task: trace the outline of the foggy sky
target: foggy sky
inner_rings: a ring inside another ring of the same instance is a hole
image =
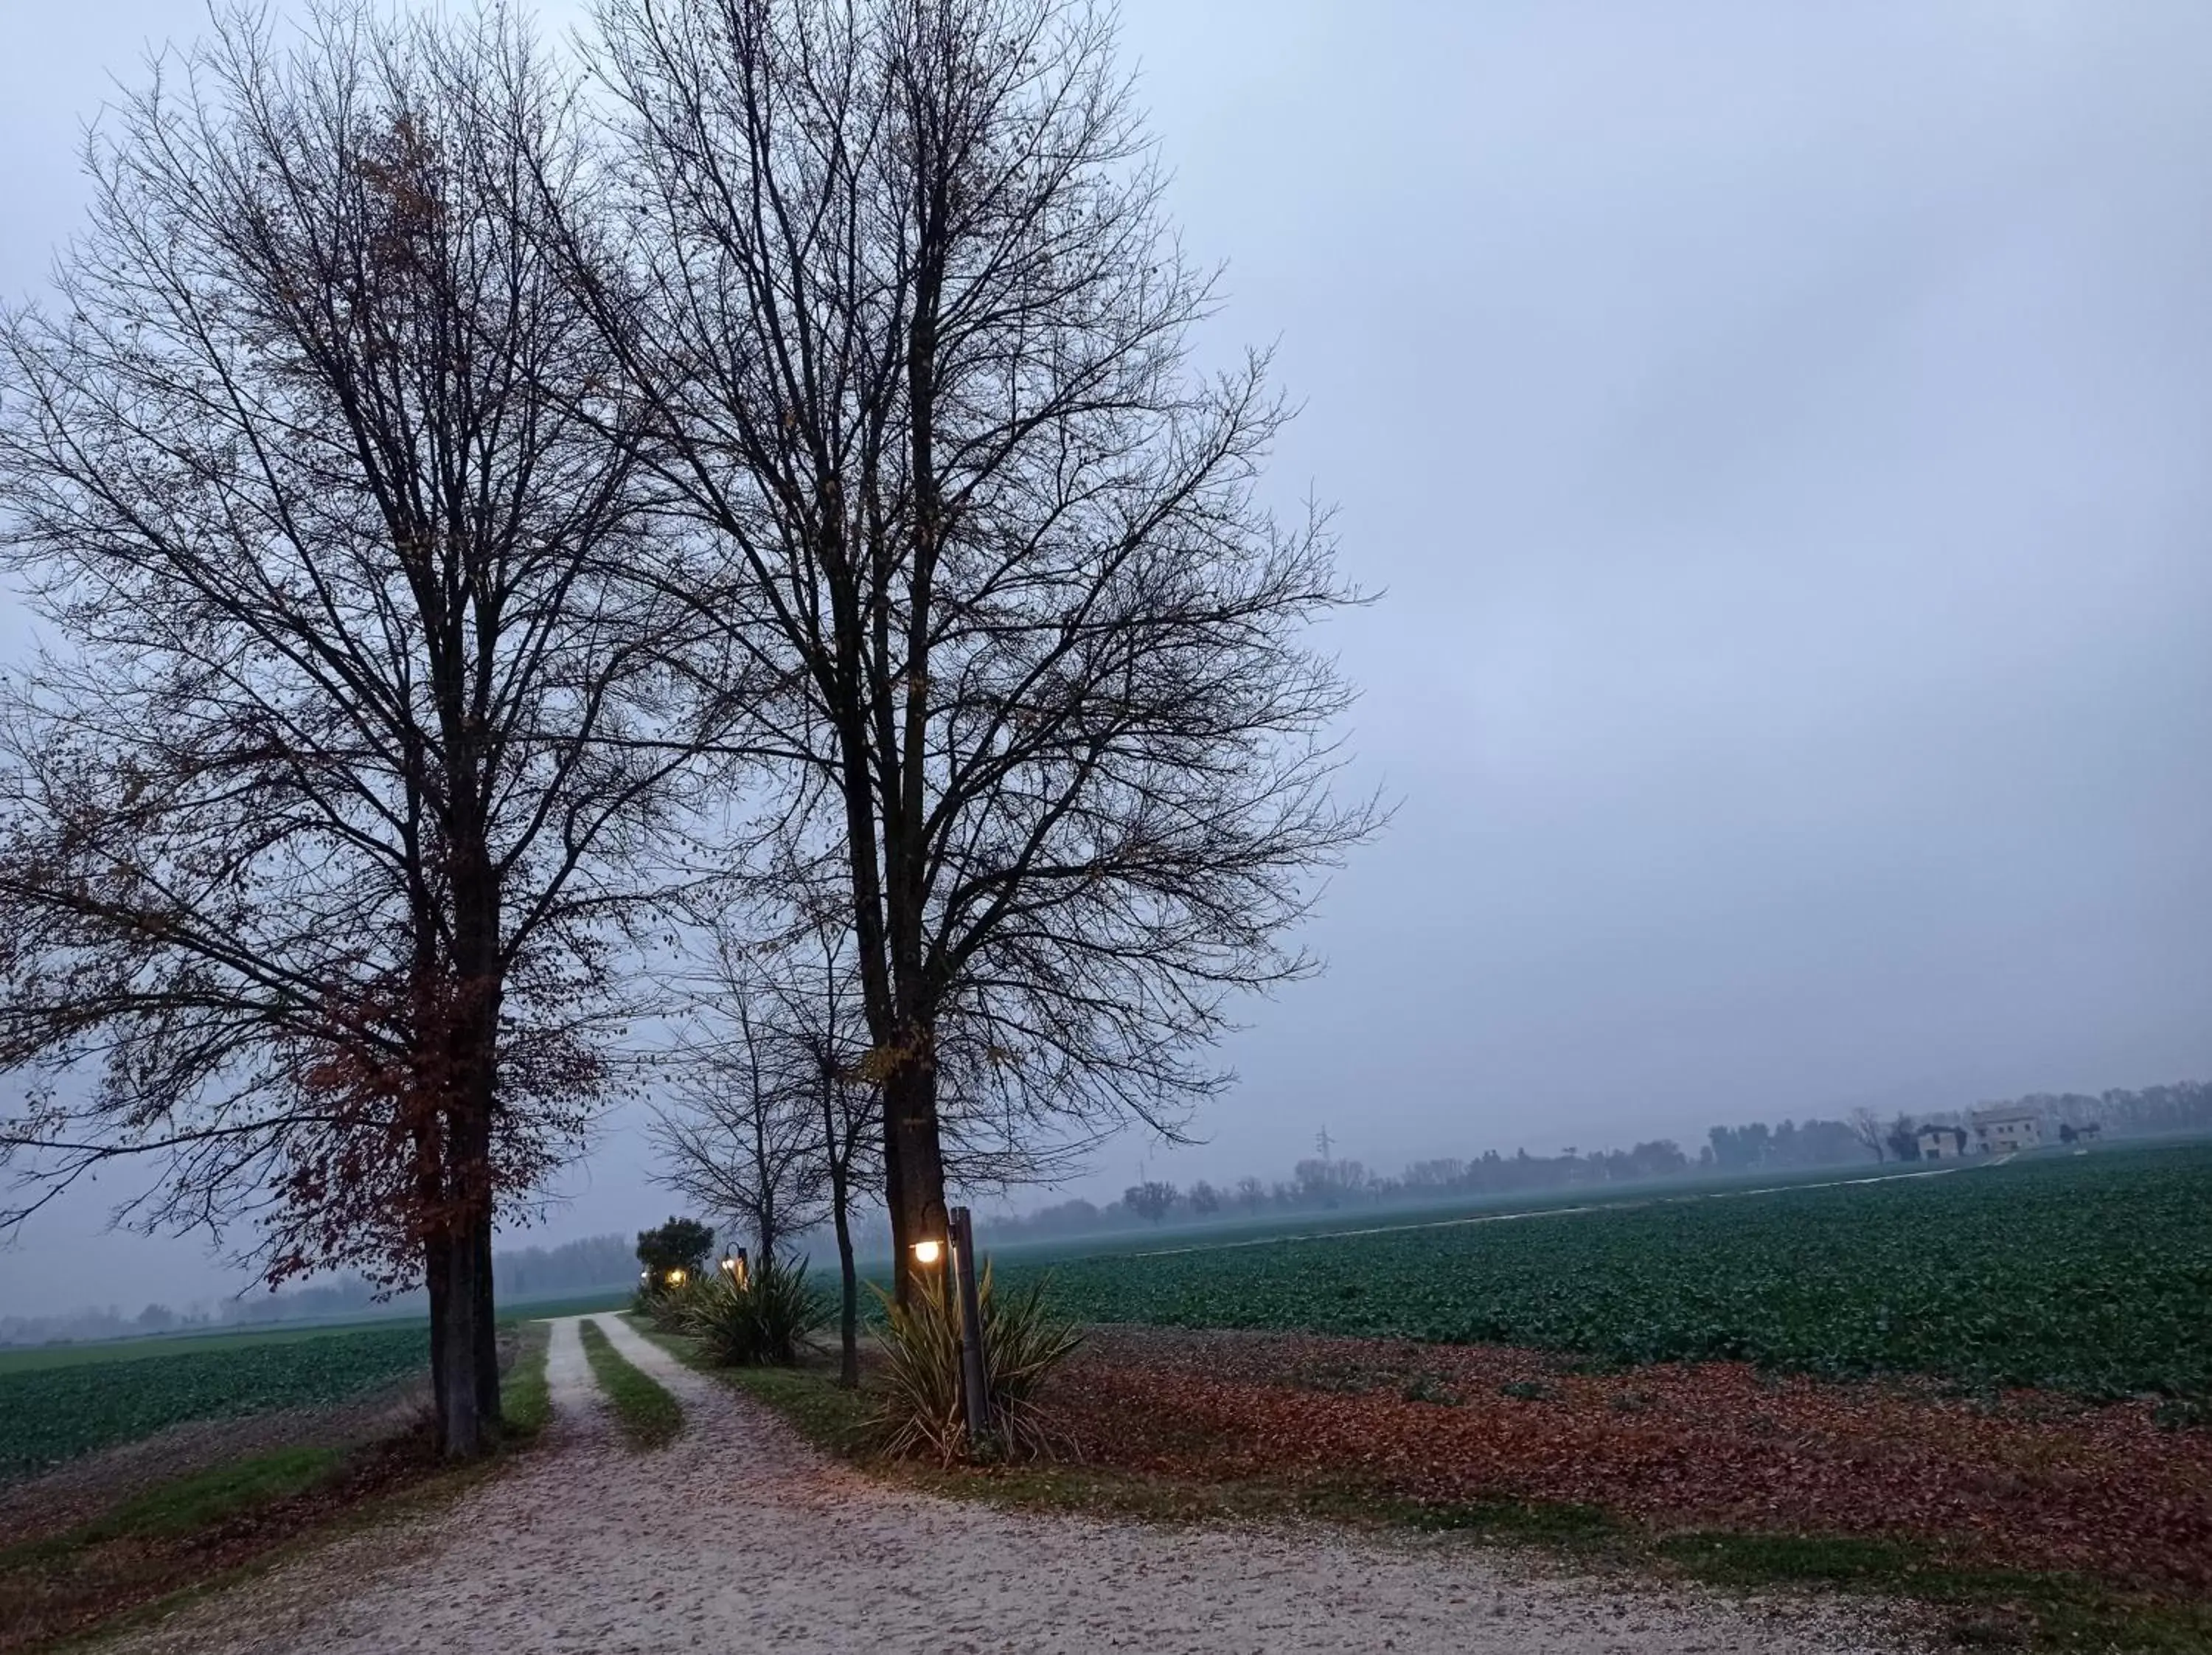
[[[1948,1109],[2033,1089],[2098,1089],[2212,1075],[2212,7],[1991,0],[1812,6],[1131,0],[1123,15],[1190,250],[1230,261],[1228,307],[1205,350],[1276,342],[1280,380],[1307,405],[1272,473],[1282,501],[1335,500],[1347,575],[1387,595],[1329,632],[1364,699],[1354,718],[1355,779],[1402,801],[1394,828],[1334,881],[1309,935],[1330,971],[1261,1006],[1227,1054],[1243,1084],[1198,1121],[1198,1148],[1119,1140],[1076,1191],[1103,1199],[1135,1177],[1283,1176],[1326,1125],[1340,1153],[1389,1171],[1416,1156],[1701,1137],[1710,1123],[1876,1107]],[[82,208],[73,137],[143,40],[196,31],[191,0],[96,0],[15,20],[0,74],[0,292],[31,292]],[[204,1297],[230,1281],[192,1246],[101,1236],[104,1190],[40,1220],[0,1262],[0,1311]],[[633,1134],[615,1122],[543,1238],[638,1227],[670,1208]],[[23,620],[6,608],[0,654],[21,651]]]

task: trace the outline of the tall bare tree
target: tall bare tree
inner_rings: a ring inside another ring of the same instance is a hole
[[[574,90],[510,24],[406,22],[338,0],[283,47],[259,12],[223,14],[206,45],[167,61],[88,146],[92,225],[62,259],[56,303],[7,316],[0,346],[0,542],[62,644],[8,688],[0,760],[0,1065],[43,1077],[0,1129],[25,1214],[119,1155],[152,1157],[161,1177],[129,1211],[142,1221],[217,1230],[257,1215],[270,1279],[343,1263],[428,1282],[442,1445],[472,1453],[498,1423],[489,1238],[576,1140],[609,1079],[604,1037],[620,1009],[609,952],[623,946],[652,843],[683,806],[683,752],[700,745],[662,648],[680,616],[622,572],[640,556],[637,476],[612,393],[622,364],[556,265],[536,221],[554,203],[570,235],[591,217]]]
[[[976,1102],[1098,1127],[1133,1118],[1170,1133],[1223,1078],[1197,1055],[1224,1031],[1232,996],[1302,976],[1314,963],[1282,940],[1311,899],[1314,875],[1376,825],[1370,806],[1332,800],[1329,727],[1349,692],[1304,639],[1309,624],[1349,600],[1320,514],[1284,526],[1258,500],[1261,465],[1286,415],[1258,357],[1210,379],[1190,359],[1190,332],[1214,308],[1212,279],[1184,259],[1161,210],[1161,182],[1103,9],[1061,0],[601,0],[599,63],[622,127],[617,174],[633,237],[619,265],[576,262],[655,441],[655,473],[713,542],[669,569],[668,581],[775,686],[758,743],[781,745],[786,824],[841,867],[874,1073],[884,1088],[886,1196],[907,1293],[910,1242],[943,1226],[946,1139],[960,1105],[939,1086],[949,1031],[975,1040]]]
[[[807,1080],[818,1122],[828,1208],[840,1272],[840,1384],[848,1390],[859,1386],[859,1289],[853,1222],[856,1207],[880,1195],[883,1162],[881,1088],[867,1072],[865,1028],[853,1003],[858,998],[848,933],[823,916],[809,928],[805,940],[792,950],[793,966],[799,948],[809,949],[804,965],[779,977],[775,989],[781,1017]]]
[[[799,999],[788,984],[774,982],[732,949],[724,937],[690,1026],[672,1052],[670,1100],[656,1108],[655,1133],[665,1155],[660,1180],[705,1211],[735,1220],[761,1261],[775,1258],[789,1238],[817,1226],[830,1216],[830,1158],[835,1145],[825,1129],[811,1044],[790,1017]]]
[[[866,1030],[858,1013],[848,936],[818,910],[811,918],[761,927],[750,942],[732,928],[726,911],[704,928],[712,963],[692,992],[697,1009],[676,1050],[672,1103],[658,1112],[658,1134],[665,1158],[665,1181],[704,1207],[735,1215],[752,1231],[759,1258],[771,1257],[785,1242],[827,1221],[833,1232],[841,1281],[841,1383],[857,1385],[859,1289],[853,1222],[855,1210],[880,1192],[881,1091],[868,1074]]]

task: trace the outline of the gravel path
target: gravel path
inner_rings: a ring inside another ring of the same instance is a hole
[[[776,1652],[776,1655],[1142,1650],[1154,1655],[1222,1652],[1566,1652],[1566,1655],[1893,1651],[1907,1646],[1851,1605],[1779,1600],[1753,1604],[1656,1588],[1596,1586],[1441,1538],[1376,1539],[1314,1526],[1168,1526],[1000,1511],[890,1488],[821,1458],[754,1403],[677,1363],[616,1316],[596,1317],[617,1348],[678,1395],[687,1410],[687,1433],[669,1450],[638,1456],[620,1446],[596,1395],[573,1317],[554,1323],[548,1358],[556,1419],[544,1448],[438,1515],[343,1539],[265,1578],[192,1604],[121,1646],[145,1652],[356,1655],[459,1655],[459,1652]]]

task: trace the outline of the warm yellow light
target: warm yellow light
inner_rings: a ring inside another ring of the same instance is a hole
[[[667,1280],[671,1287],[681,1287],[686,1280],[686,1272],[681,1269],[675,1269],[669,1271]]]
[[[916,1262],[924,1266],[934,1265],[940,1256],[941,1246],[939,1242],[933,1238],[922,1240],[914,1244],[912,1250]]]

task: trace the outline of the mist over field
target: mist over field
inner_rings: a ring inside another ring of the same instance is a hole
[[[1712,1125],[1948,1110],[2032,1092],[2100,1092],[2212,1075],[2212,857],[2203,829],[2212,802],[2212,102],[2202,94],[2212,13],[2195,5],[1563,6],[1131,2],[1122,15],[1189,250],[1229,266],[1208,355],[1273,342],[1279,380],[1307,405],[1268,476],[1280,502],[1335,502],[1344,574],[1379,597],[1326,638],[1363,697],[1347,727],[1350,781],[1397,803],[1390,830],[1334,879],[1305,937],[1329,969],[1249,1012],[1222,1056],[1242,1081],[1191,1123],[1191,1146],[1125,1135],[1062,1189],[1008,1197],[1014,1210],[1156,1180],[1287,1179],[1326,1130],[1334,1153],[1395,1177],[1411,1161],[1676,1141],[1693,1158]],[[190,37],[204,20],[191,0],[119,0],[21,20],[0,70],[0,295],[31,297],[83,210],[72,145],[143,40]],[[38,1217],[0,1261],[0,1313],[207,1299],[240,1283],[197,1244],[105,1233],[107,1206],[137,1187],[124,1168]],[[611,1117],[529,1244],[634,1230],[672,1208],[634,1109]],[[29,623],[0,596],[0,667],[26,658]]]

